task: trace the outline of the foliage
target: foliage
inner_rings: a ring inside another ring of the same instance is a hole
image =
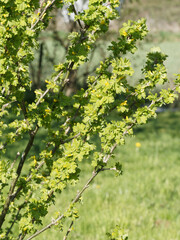
[[[83,196],[83,204],[79,205],[79,219],[75,224],[74,229],[71,233],[70,239],[89,240],[97,239],[102,240],[106,239],[105,234],[110,231],[118,224],[121,230],[128,229],[129,239],[137,240],[141,239],[145,240],[180,239],[180,234],[178,231],[180,223],[179,214],[180,207],[179,204],[180,193],[179,188],[180,181],[179,176],[180,167],[179,162],[179,145],[180,123],[179,121],[180,111],[166,111],[162,113],[159,113],[157,119],[152,119],[145,125],[140,126],[134,131],[135,136],[127,139],[125,145],[117,148],[114,161],[120,160],[123,166],[123,175],[117,178],[113,178],[113,172],[107,171],[97,177],[96,181],[93,182],[91,188]],[[63,239],[63,234],[51,230],[40,237],[38,240],[50,237]],[[56,205],[53,209],[61,207],[63,203],[68,201],[67,196],[71,191],[69,188],[68,194],[57,201]],[[83,183],[89,174],[88,162],[84,162],[83,165]],[[135,145],[138,143],[142,144],[139,148]],[[116,114],[115,119],[119,118]],[[79,181],[78,185],[82,185]]]
[[[128,235],[123,229],[122,231],[118,225],[117,225],[111,233],[107,233],[107,235],[109,240],[128,240]]]
[[[146,240],[157,239],[155,240],[170,239],[180,239],[180,234],[178,231],[180,223],[179,214],[180,207],[179,204],[180,193],[179,188],[180,183],[179,174],[180,169],[179,160],[179,144],[180,124],[179,119],[180,115],[179,111],[165,111],[158,114],[156,119],[151,119],[147,124],[137,127],[134,132],[135,137],[127,137],[125,145],[117,147],[115,153],[115,157],[111,162],[121,161],[123,169],[123,174],[119,177],[114,177],[114,171],[106,171],[99,175],[83,195],[81,203],[77,205],[79,218],[74,224],[68,239],[89,240],[97,239],[102,240],[106,239],[106,232],[111,233],[117,223],[121,229],[128,229],[129,239],[137,240],[141,239]],[[48,224],[50,218],[53,212],[59,209],[64,209],[71,198],[73,198],[74,192],[78,191],[86,180],[91,174],[91,167],[88,160],[80,163],[81,173],[81,180],[74,186],[68,187],[60,197],[56,200],[56,204],[50,207],[48,216],[44,219],[43,224]],[[63,239],[66,230],[71,222],[66,221],[64,224],[64,231],[60,232],[53,229],[45,232],[37,238],[37,240],[48,239]],[[113,119],[118,119],[118,115],[114,114]],[[139,147],[135,146],[138,142],[142,145]],[[15,152],[15,149],[11,151]]]
[[[133,87],[127,81],[127,76],[133,76],[133,70],[128,59],[122,56],[128,52],[133,53],[137,50],[136,44],[138,40],[142,40],[147,35],[147,30],[144,18],[135,22],[129,21],[123,25],[118,39],[112,42],[108,49],[111,54],[99,65],[94,74],[88,77],[88,90],[83,89],[73,96],[65,96],[64,89],[69,81],[72,72],[88,61],[88,56],[99,36],[108,30],[109,22],[119,16],[116,10],[120,2],[116,0],[90,0],[88,8],[80,12],[76,12],[73,0],[58,1],[54,0],[48,1],[1,0],[0,5],[1,20],[0,31],[1,42],[0,47],[1,55],[0,64],[1,84],[0,88],[1,92],[0,102],[1,114],[1,140],[0,147],[1,153],[0,172],[1,176],[0,181],[0,203],[2,211],[0,217],[1,239],[31,239],[57,224],[58,229],[63,229],[63,222],[67,219],[71,219],[70,229],[73,223],[78,217],[76,205],[80,200],[83,193],[98,174],[106,170],[112,170],[121,175],[121,164],[117,162],[112,167],[110,160],[117,145],[124,145],[125,137],[133,134],[133,128],[137,125],[144,124],[150,117],[155,116],[157,107],[173,101],[176,95],[174,89],[162,90],[159,95],[152,93],[155,85],[167,83],[166,70],[163,63],[167,56],[158,49],[154,49],[148,54],[146,63],[142,70],[144,77]],[[69,13],[74,13],[76,22],[79,26],[79,31],[71,33],[68,38],[70,42],[64,62],[55,65],[55,71],[51,78],[45,80],[46,90],[36,89],[32,101],[27,101],[26,96],[31,89],[31,82],[29,78],[29,64],[33,58],[33,49],[38,47],[37,36],[48,25],[49,15],[54,6],[61,8],[67,3]],[[41,228],[42,222],[48,212],[49,207],[56,201],[56,197],[68,186],[77,183],[80,175],[79,162],[87,158],[94,168],[91,176],[71,202],[69,198],[69,204],[65,210],[57,211],[49,224]],[[33,152],[36,140],[41,129],[45,129],[46,134],[41,148],[37,154]],[[7,159],[6,154],[9,150],[11,145],[21,145],[23,141],[24,149],[21,153],[17,148],[17,155],[12,159]],[[119,111],[119,120],[110,120],[109,116],[112,111]],[[93,141],[94,136],[100,140],[101,150]],[[14,114],[14,119],[8,122],[8,114]],[[179,77],[174,84],[179,85]],[[69,229],[64,239],[66,239],[70,231]]]

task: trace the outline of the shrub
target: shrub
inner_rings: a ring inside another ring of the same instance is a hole
[[[1,41],[0,46],[1,55],[0,59],[1,89],[0,101],[1,115],[1,139],[0,148],[1,152],[0,173],[0,203],[2,211],[0,217],[1,239],[31,239],[55,225],[62,229],[64,221],[69,217],[72,221],[71,226],[78,216],[76,206],[82,195],[96,176],[106,170],[115,171],[117,175],[121,174],[121,164],[117,161],[113,167],[110,160],[117,146],[125,144],[125,136],[133,134],[133,128],[138,125],[146,123],[149,118],[156,116],[156,108],[165,104],[173,102],[176,95],[174,89],[178,89],[179,77],[177,77],[175,88],[161,91],[158,95],[153,93],[154,87],[158,84],[167,83],[166,70],[163,63],[167,56],[157,48],[148,53],[146,63],[142,70],[144,77],[134,86],[127,82],[127,76],[133,76],[133,70],[129,61],[124,56],[127,52],[135,53],[137,40],[142,40],[147,34],[145,19],[125,22],[119,33],[119,38],[112,42],[108,48],[110,55],[100,63],[94,73],[87,78],[88,90],[82,89],[72,96],[66,96],[64,90],[66,86],[72,79],[72,72],[88,61],[88,56],[98,38],[107,31],[111,20],[118,18],[117,8],[119,4],[119,0],[90,0],[88,8],[80,12],[76,11],[73,0],[58,1],[54,0],[47,1],[25,0],[0,0],[0,6],[1,19],[0,32]],[[33,58],[33,49],[38,47],[38,34],[48,25],[49,15],[54,6],[62,8],[64,4],[68,4],[68,12],[74,14],[74,21],[79,27],[79,31],[70,33],[69,38],[70,43],[64,61],[56,65],[52,78],[43,80],[46,86],[46,90],[34,89],[34,96],[30,102],[26,100],[27,95],[31,89],[31,82],[29,76],[29,64]],[[91,177],[69,203],[66,209],[61,212],[57,211],[48,225],[40,227],[48,212],[49,207],[56,201],[56,197],[69,185],[76,184],[80,177],[79,163],[87,158],[93,169]],[[17,149],[17,154],[11,158],[7,157],[12,145]],[[110,116],[112,112],[118,112],[118,121],[111,120]],[[43,145],[38,142],[38,135],[44,130]],[[93,141],[94,136],[99,139],[100,147]],[[37,152],[34,148],[40,145]],[[65,240],[69,233],[68,229]]]

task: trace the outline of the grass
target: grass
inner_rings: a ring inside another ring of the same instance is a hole
[[[135,133],[136,137],[128,138],[125,146],[119,147],[116,151],[116,160],[119,160],[123,165],[124,175],[116,178],[112,172],[104,172],[99,175],[85,193],[83,197],[83,204],[78,205],[80,218],[74,223],[74,230],[70,233],[69,240],[79,239],[80,240],[102,240],[106,239],[106,233],[117,224],[124,228],[129,230],[129,239],[138,240],[160,240],[164,239],[169,240],[176,240],[180,239],[180,207],[179,203],[180,195],[180,177],[179,179],[180,165],[179,141],[180,133],[180,112],[165,112],[158,115],[157,120],[152,120],[145,126],[138,128]],[[68,189],[65,195],[59,196],[57,203],[54,207],[50,209],[50,215],[56,210],[63,209],[75,194],[77,189]],[[52,229],[42,234],[38,239],[63,239],[63,234]],[[88,163],[84,162],[81,181],[78,189],[85,183],[90,176],[90,169]],[[135,146],[138,141],[142,146],[138,148]],[[68,228],[68,222],[65,228]],[[49,217],[48,223],[51,218]]]

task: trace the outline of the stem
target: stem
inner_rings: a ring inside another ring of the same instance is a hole
[[[64,240],[66,240],[69,234],[72,230],[72,225],[73,227],[74,222],[72,221],[68,229],[66,234],[63,239]]]
[[[18,239],[19,240],[23,240],[26,234],[25,235],[21,234]]]
[[[112,147],[109,154],[104,156],[103,161],[105,163],[107,163],[113,152],[117,146],[117,143],[115,143]]]
[[[85,190],[89,187],[89,185],[98,174],[101,170],[101,169],[97,171],[93,171],[92,175],[81,190],[75,197],[73,201],[72,201],[70,205],[77,203],[77,202],[80,198]],[[63,213],[62,215],[58,217],[58,218],[54,220],[43,228],[35,233],[26,240],[30,240],[37,236],[48,229],[55,225],[62,219],[65,217]]]
[[[13,194],[16,184],[20,176],[24,163],[29,152],[33,144],[34,140],[34,138],[39,128],[40,127],[36,126],[35,130],[30,133],[30,138],[25,150],[24,151],[22,155],[16,172],[17,176],[14,180],[13,178],[10,188],[10,189],[1,213],[0,218],[0,228],[1,228],[5,220],[6,215],[9,209],[9,206],[13,199],[14,199]]]
[[[29,199],[28,200],[25,200],[19,207],[18,205],[18,210],[14,219],[11,225],[7,231],[6,236],[7,237],[11,231],[11,230],[16,222],[20,213],[20,212],[24,206],[28,203]],[[32,192],[31,192],[28,197],[29,198],[32,196]]]
[[[80,20],[78,19],[77,21],[81,29],[83,30],[83,27]],[[73,6],[73,10],[75,15],[77,15],[77,12],[74,5]]]
[[[39,17],[36,21],[31,27],[31,30],[33,30],[38,23],[43,19],[44,15],[46,12],[48,8],[52,7],[52,6],[55,2],[55,0],[54,0],[50,3],[52,4],[47,5],[41,13]],[[42,4],[41,5],[42,7]]]
[[[2,106],[1,112],[2,110],[2,113],[5,109],[7,107],[11,104],[17,101],[12,101],[3,105]]]
[[[17,219],[22,208],[24,204],[22,204],[19,208],[17,213],[14,219],[14,220],[8,230],[6,234],[6,238],[8,236],[11,231],[11,230],[13,227]]]
[[[48,90],[47,88],[45,92],[44,92],[36,103],[36,106],[38,106],[40,102],[44,97],[50,90],[50,88],[48,88]],[[60,76],[62,72],[61,70],[56,77],[55,76],[54,82],[56,82]]]
[[[100,169],[96,170],[93,171],[92,175],[81,190],[75,197],[69,206],[74,204],[77,203],[80,198],[84,192],[89,186],[90,184],[93,180],[98,174],[100,172],[106,170],[108,170],[102,167]],[[58,217],[58,218],[54,220],[46,226],[40,230],[39,230],[32,235],[26,240],[30,240],[42,233],[48,229],[55,225],[61,220],[65,217],[63,213],[62,215]],[[103,160],[106,164],[107,163],[109,159],[112,155],[112,154],[117,146],[116,142],[112,147],[110,153],[107,155],[105,155]],[[133,124],[129,125],[126,131],[124,131],[123,135],[127,134],[129,129],[131,129],[134,125],[136,123],[131,123]],[[116,170],[114,169],[107,169],[110,170]]]
[[[39,60],[38,67],[37,78],[36,87],[39,88],[40,88],[41,84],[41,80],[42,70],[42,66],[43,52],[44,43],[42,41],[40,45],[39,56]]]
[[[19,151],[18,153],[17,151],[16,157],[11,165],[10,169],[13,169],[15,162],[16,164],[17,159],[20,155]]]

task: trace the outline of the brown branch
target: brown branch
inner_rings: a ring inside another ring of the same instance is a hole
[[[115,143],[112,147],[109,154],[104,156],[103,161],[105,163],[107,163],[113,152],[117,146],[117,143]]]
[[[26,147],[26,148],[22,154],[21,159],[18,166],[16,173],[17,175],[15,179],[13,179],[10,187],[9,192],[2,210],[0,217],[0,228],[1,228],[3,224],[7,213],[9,209],[9,206],[12,201],[13,198],[14,200],[13,194],[16,184],[20,176],[24,163],[29,152],[33,144],[34,140],[34,138],[39,128],[40,127],[36,126],[35,130],[31,132],[30,138]]]
[[[73,201],[72,201],[70,205],[75,204],[79,200],[83,193],[89,186],[89,185],[98,174],[101,171],[99,170],[97,171],[93,171],[92,175],[82,189],[76,196]],[[58,218],[54,220],[46,226],[40,230],[39,230],[27,239],[28,240],[30,240],[37,236],[48,229],[57,224],[59,224],[57,223],[65,217],[63,213],[62,215],[58,217]],[[69,209],[68,207],[67,211]]]
[[[93,171],[92,175],[81,190],[81,191],[77,193],[77,194],[69,206],[74,204],[78,202],[84,192],[89,186],[90,184],[99,173],[100,172],[106,170],[105,168],[101,167],[100,169],[96,170]],[[50,223],[40,230],[39,230],[32,235],[26,240],[30,240],[37,236],[48,229],[49,229],[53,226],[57,224],[59,224],[57,223],[65,217],[65,216],[63,213],[62,215],[55,219]],[[112,154],[117,146],[117,143],[115,143],[112,147],[109,154],[104,157],[103,161],[106,163],[107,163],[109,159],[112,155]],[[127,134],[129,129],[133,127],[131,126],[134,126],[135,122],[134,122],[124,131],[123,135]],[[115,170],[114,168],[110,170]]]
[[[42,65],[43,53],[43,49],[44,43],[42,42],[40,43],[39,58],[38,69],[37,76],[37,80],[36,85],[37,83],[37,88],[40,88],[42,70]]]
[[[22,232],[19,236],[18,240],[23,240],[26,235],[27,234],[22,234]]]
[[[25,200],[19,207],[18,205],[18,210],[14,219],[11,225],[7,231],[6,234],[6,238],[8,236],[11,231],[11,229],[12,229],[14,225],[17,220],[20,213],[20,212],[24,206],[24,205],[28,203],[28,200]],[[33,192],[29,193],[28,199],[29,198],[30,198]]]
[[[78,19],[77,21],[82,31],[83,30],[85,29],[83,27],[80,20]],[[73,6],[73,11],[76,16],[77,14],[77,12],[74,5]]]
[[[2,97],[4,95],[5,91],[5,86],[2,90]]]
[[[64,236],[63,240],[66,240],[69,234],[72,230],[72,225],[73,227],[74,222],[72,221],[67,231],[65,236]]]

